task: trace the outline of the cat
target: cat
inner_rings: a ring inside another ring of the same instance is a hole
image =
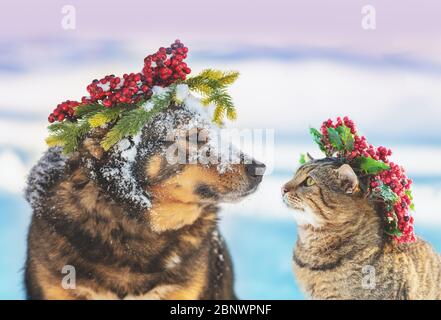
[[[283,200],[289,207],[296,210],[295,216],[298,226],[298,237],[293,256],[293,268],[298,283],[311,299],[441,299],[441,258],[428,243],[418,237],[415,243],[398,244],[384,231],[383,206],[373,200],[360,188],[366,181],[358,177],[350,165],[342,163],[335,158],[312,160],[302,165],[291,180],[282,187]]]

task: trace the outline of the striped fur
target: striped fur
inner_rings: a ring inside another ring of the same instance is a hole
[[[348,194],[348,186],[355,182],[341,177],[337,171],[343,165],[334,159],[312,160],[298,169],[293,179],[286,184],[284,199],[288,206],[298,211],[298,215],[313,214],[313,223],[298,224],[298,239],[293,255],[293,269],[298,282],[308,296],[314,299],[441,299],[441,258],[426,242],[419,238],[416,243],[397,245],[383,232],[382,205],[369,199],[363,191],[364,181],[355,180],[356,188]]]

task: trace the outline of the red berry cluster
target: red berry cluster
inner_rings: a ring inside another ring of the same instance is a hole
[[[102,105],[108,108],[113,106],[118,103],[124,103],[128,104],[132,103],[136,103],[140,101],[142,97],[147,98],[151,97],[151,90],[143,82],[144,79],[140,73],[124,74],[122,78],[109,75],[99,80],[95,80],[86,87],[91,97],[82,97],[82,103],[84,104],[101,101]]]
[[[397,220],[397,227],[403,234],[399,237],[395,237],[398,242],[414,242],[415,238],[413,224],[415,219],[408,213],[412,202],[409,191],[412,184],[412,180],[406,177],[404,169],[393,162],[385,161],[390,167],[390,169],[382,172],[373,178],[370,186],[375,190],[381,186],[381,183],[390,187],[390,188],[398,197],[398,199],[386,214],[389,221]]]
[[[379,193],[381,185],[387,186],[396,194],[398,198],[386,213],[387,222],[397,221],[397,227],[402,232],[401,236],[393,236],[399,243],[406,242],[415,242],[415,237],[413,227],[414,218],[408,214],[412,204],[412,200],[410,194],[410,189],[413,181],[407,177],[404,168],[390,161],[389,158],[392,154],[391,150],[382,146],[376,148],[372,145],[368,144],[364,136],[359,136],[353,121],[346,117],[342,119],[339,116],[335,124],[331,119],[324,122],[320,129],[323,136],[323,145],[332,155],[333,151],[332,146],[329,142],[328,128],[337,128],[344,125],[349,128],[354,139],[354,143],[353,150],[347,151],[343,154],[336,154],[349,162],[361,156],[368,157],[381,161],[389,165],[390,169],[383,171],[375,176],[371,177],[370,183],[371,191]]]
[[[321,133],[323,134],[325,147],[332,153],[332,145],[329,143],[328,128],[337,128],[341,126],[345,126],[349,128],[351,133],[354,138],[354,145],[353,150],[341,155],[339,155],[350,161],[359,156],[370,157],[376,160],[380,160],[387,163],[387,158],[393,154],[391,150],[381,146],[377,148],[369,144],[364,136],[359,136],[354,122],[347,117],[342,118],[338,117],[335,125],[331,119],[329,119],[322,124],[321,129]]]
[[[80,103],[76,101],[72,101],[68,100],[66,101],[61,103],[57,105],[57,106],[49,116],[48,119],[49,122],[52,123],[55,121],[62,121],[65,119],[69,120],[73,120],[74,118],[74,108],[76,108]]]
[[[177,40],[168,48],[161,47],[155,54],[147,56],[144,60],[144,67],[142,71],[148,85],[153,86],[151,85],[167,86],[178,80],[185,80],[187,75],[192,71],[183,60],[187,57],[188,48],[178,40]]]
[[[144,60],[144,66],[141,73],[136,73],[124,74],[123,77],[117,77],[113,75],[108,75],[101,79],[92,81],[87,87],[90,97],[82,97],[81,104],[85,104],[99,102],[104,106],[108,108],[120,103],[128,104],[137,103],[142,99],[149,99],[152,94],[152,86],[159,86],[165,87],[179,80],[185,80],[187,75],[192,71],[183,60],[187,57],[188,48],[179,40],[177,40],[167,48],[161,47],[156,53],[147,56]],[[74,120],[74,110],[80,103],[73,101],[67,101],[58,106],[48,118],[49,122],[68,120]]]

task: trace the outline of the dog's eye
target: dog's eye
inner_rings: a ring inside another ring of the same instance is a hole
[[[309,177],[304,181],[304,185],[308,187],[314,185],[315,183],[314,179],[310,177]]]

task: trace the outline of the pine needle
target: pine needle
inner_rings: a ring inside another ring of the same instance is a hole
[[[105,107],[97,103],[92,103],[90,104],[82,105],[75,108],[75,116],[79,118],[81,118],[84,116],[89,114],[90,113],[95,113],[100,111],[106,109]]]
[[[89,123],[92,128],[96,128],[116,120],[123,111],[122,109],[118,107],[114,107],[114,108],[105,109],[105,110],[99,112],[92,115],[88,120]]]
[[[108,150],[122,139],[125,137],[132,135],[136,135],[148,119],[150,113],[142,108],[138,108],[140,109],[136,109],[124,112],[121,116],[120,120],[109,131],[101,142],[102,147],[107,151]]]
[[[99,127],[112,122],[114,125],[108,132],[101,142],[104,149],[108,150],[125,137],[136,135],[149,120],[155,115],[175,102],[176,84],[172,84],[162,94],[154,94],[151,98],[153,109],[147,110],[142,107],[142,101],[138,104],[136,109],[130,109],[132,106],[119,105],[112,108],[107,108],[97,103],[92,103],[75,107],[75,115],[78,120],[74,122],[65,121],[58,123],[51,124],[48,128],[50,134],[46,141],[49,146],[62,146],[65,154],[75,151],[82,140],[90,129]],[[220,126],[226,116],[230,120],[236,119],[237,115],[231,96],[227,92],[227,87],[237,80],[239,73],[234,71],[225,72],[212,69],[206,69],[196,76],[189,78],[183,82],[188,85],[189,89],[201,95],[201,102],[205,105],[214,104],[215,106],[213,121]]]
[[[63,146],[65,142],[62,138],[61,136],[57,135],[49,135],[45,140],[46,144],[50,147],[61,146]]]
[[[227,92],[226,88],[237,80],[239,73],[234,71],[226,72],[211,69],[207,69],[202,71],[199,75],[189,78],[185,82],[191,90],[194,90],[202,96],[201,102],[206,106],[212,103],[215,104],[216,108],[214,112],[213,121],[219,125],[221,124],[225,115],[228,119],[233,120],[237,118],[237,114],[231,97]]]
[[[236,81],[239,76],[239,72],[233,71],[228,71],[230,72],[225,72],[224,71],[223,76],[219,81],[222,85],[227,86],[232,84]]]
[[[90,129],[88,122],[84,120],[81,120],[77,122],[79,123],[63,122],[58,125],[53,127],[53,128],[57,127],[57,130],[52,131],[51,135],[46,139],[46,143],[50,146],[63,146],[63,153],[67,154],[72,152],[76,150],[80,141],[81,141]]]
[[[160,95],[154,96],[153,95],[152,100],[154,107],[148,111],[143,108],[134,109],[132,110],[123,112],[120,118],[117,122],[107,134],[101,142],[102,147],[107,151],[114,145],[124,138],[124,137],[136,135],[149,120],[161,110],[167,108],[172,103],[174,96],[174,90],[170,90]]]

